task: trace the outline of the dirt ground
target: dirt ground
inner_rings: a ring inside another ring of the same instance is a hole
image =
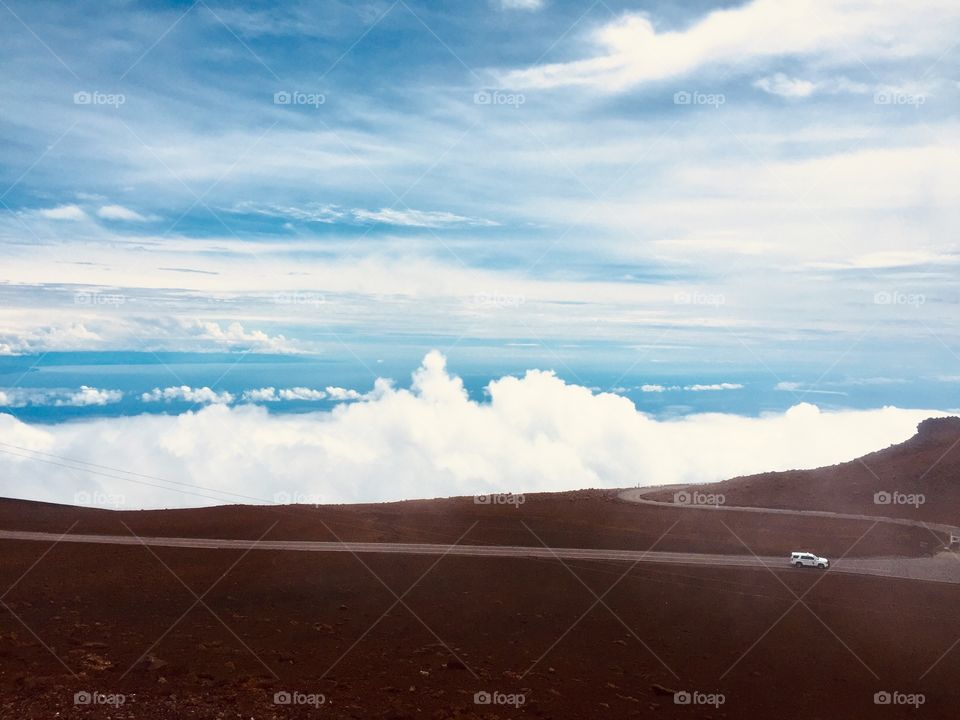
[[[0,718],[144,718],[577,718],[610,717],[716,718],[953,718],[960,700],[960,585],[784,569],[780,571],[509,558],[401,556],[187,549],[0,541]],[[470,497],[376,505],[314,507],[227,507],[173,511],[113,512],[10,500],[0,500],[0,529],[195,537],[391,541],[615,548],[777,555],[802,546],[832,557],[881,555],[922,556],[935,552],[939,541],[925,530],[859,521],[647,506],[620,501],[614,491],[589,490],[572,493],[529,495],[522,505],[477,505]],[[924,462],[950,439],[939,432],[901,448],[915,462]],[[737,497],[744,505],[766,499],[763,483],[753,479]],[[905,473],[910,464],[891,449],[882,459]],[[835,484],[846,480],[843,470],[831,470]]]
[[[874,706],[874,692],[924,693],[923,717],[952,717],[959,695],[960,651],[947,652],[960,636],[960,586],[806,572],[653,566],[515,559],[410,557],[73,545],[4,541],[0,581],[6,589],[0,621],[0,715],[4,718],[283,718],[288,717],[383,718],[660,716],[665,717],[803,717],[919,716],[912,706]],[[851,545],[864,530],[856,523],[796,521],[764,527],[768,518],[724,518],[730,529],[718,524],[717,513],[670,511],[617,502],[606,493],[587,493],[570,503],[563,495],[548,496],[536,513],[536,495],[518,510],[454,501],[311,511],[278,517],[268,509],[240,508],[171,513],[118,513],[137,533],[253,537],[279,538],[302,532],[308,517],[354,539],[454,540],[477,521],[462,542],[537,543],[534,533],[550,545],[649,547],[666,531],[656,549],[735,550],[736,534],[762,552],[818,537],[818,549]],[[53,512],[59,523],[84,515],[76,530],[115,532],[113,514],[38,505],[33,513]],[[877,528],[859,543],[865,554],[895,547],[920,552],[906,531]],[[124,705],[74,705],[78,691],[125,697]],[[669,691],[699,692],[697,699],[722,705],[677,705]],[[7,501],[1,525],[40,526],[23,510],[15,524]],[[491,692],[520,706],[475,704],[474,694]],[[316,705],[275,705],[274,693],[286,691]],[[395,514],[409,520],[390,529]],[[460,506],[463,518],[444,505]]]

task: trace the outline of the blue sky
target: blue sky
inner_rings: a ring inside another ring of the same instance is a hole
[[[909,404],[911,394],[890,390],[911,382],[918,403],[937,393],[953,399],[958,374],[957,293],[957,30],[960,12],[954,3],[930,0],[902,7],[867,2],[630,3],[511,0],[454,4],[412,2],[338,3],[103,2],[94,6],[4,0],[0,97],[0,352],[13,357],[88,351],[294,354],[336,361],[341,369],[314,384],[346,382],[360,368],[369,387],[384,363],[401,382],[431,347],[445,352],[458,370],[493,377],[531,367],[551,368],[571,382],[604,389],[662,384],[750,383],[748,393],[821,382],[879,388],[853,405]],[[182,384],[159,366],[155,385]],[[770,408],[754,396],[740,410]]]

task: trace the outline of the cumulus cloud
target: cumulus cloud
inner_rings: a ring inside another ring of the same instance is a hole
[[[99,389],[83,385],[79,390],[72,393],[67,397],[57,401],[56,404],[60,406],[100,406],[121,401],[123,395],[122,391]]]
[[[299,352],[299,347],[296,342],[287,338],[283,334],[272,336],[261,330],[247,330],[240,322],[232,322],[224,326],[217,322],[198,321],[182,323],[186,330],[195,338],[214,342],[218,345],[239,348],[251,348],[262,352],[293,353]]]
[[[227,391],[217,392],[209,387],[194,388],[184,385],[162,388],[155,388],[151,391],[142,394],[140,399],[144,402],[187,402],[197,404],[228,404],[234,401],[234,396]]]
[[[327,393],[322,390],[304,387],[298,387],[277,389],[273,387],[266,387],[247,390],[242,393],[242,400],[249,402],[278,402],[282,400],[289,401],[318,401],[327,398]]]
[[[123,398],[123,391],[111,389],[100,389],[83,385],[78,390],[39,388],[9,388],[0,390],[0,407],[48,406],[69,407],[100,406],[118,402]]]
[[[341,401],[350,400],[360,400],[363,396],[357,390],[328,386],[326,390],[328,394],[332,399]]]
[[[376,501],[506,491],[523,492],[710,481],[758,471],[819,466],[843,461],[909,438],[920,420],[943,412],[892,408],[827,412],[803,402],[785,412],[754,417],[702,414],[660,421],[638,411],[628,398],[566,383],[551,372],[531,370],[521,377],[504,377],[488,384],[489,402],[470,401],[461,380],[447,371],[444,356],[432,351],[414,375],[410,389],[397,389],[382,381],[366,402],[339,405],[329,411],[293,415],[271,414],[263,406],[214,404],[178,415],[148,415],[33,426],[0,412],[0,433],[8,444],[122,470],[148,471],[152,476],[196,484],[199,497],[184,493],[182,486],[158,489],[120,480],[121,471],[106,477],[0,453],[0,495],[70,502],[78,489],[123,495],[135,507],[191,506],[235,501],[235,493],[270,500],[277,494],[321,496],[330,502]]]

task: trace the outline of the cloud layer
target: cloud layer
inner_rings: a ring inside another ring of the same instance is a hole
[[[213,405],[179,415],[145,415],[35,427],[0,413],[0,495],[73,503],[75,497],[124,497],[124,507],[177,507],[307,496],[319,502],[361,502],[506,491],[518,492],[710,481],[758,471],[818,466],[846,460],[908,438],[920,420],[943,412],[892,408],[863,411],[823,412],[811,404],[801,403],[781,414],[747,417],[722,414],[691,415],[679,420],[658,421],[638,411],[627,398],[566,383],[549,371],[531,370],[521,377],[506,376],[488,384],[489,403],[469,400],[460,378],[448,373],[442,354],[431,351],[414,374],[411,389],[397,389],[381,380],[366,402],[338,406],[331,411],[276,416],[257,404]]]

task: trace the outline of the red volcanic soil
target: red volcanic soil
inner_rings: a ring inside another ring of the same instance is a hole
[[[753,718],[955,717],[960,694],[960,585],[805,571],[625,564],[617,562],[186,549],[0,541],[0,718],[217,718],[590,718],[594,717]],[[477,505],[469,498],[352,506],[225,507],[175,511],[114,512],[11,500],[0,501],[0,529],[157,536],[422,542],[643,549],[728,553],[784,554],[801,546],[828,555],[927,555],[938,543],[923,529],[867,521],[663,507],[623,502],[610,490],[529,495],[521,506]],[[923,707],[873,704],[877,692],[922,694]],[[73,704],[78,691],[126,698],[120,707]],[[326,702],[319,705],[275,705],[275,693],[284,691]],[[690,691],[699,700],[724,699],[721,705],[676,705],[670,691]],[[495,692],[522,705],[477,705],[474,695]],[[917,463],[937,452],[923,447],[928,440],[906,443]]]
[[[816,469],[764,473],[695,487],[699,492],[724,494],[726,505],[821,510],[844,513],[897,517],[960,526],[960,417],[927,419],[919,424],[917,434],[905,442],[845,463]],[[651,500],[673,500],[673,490],[648,495]]]

